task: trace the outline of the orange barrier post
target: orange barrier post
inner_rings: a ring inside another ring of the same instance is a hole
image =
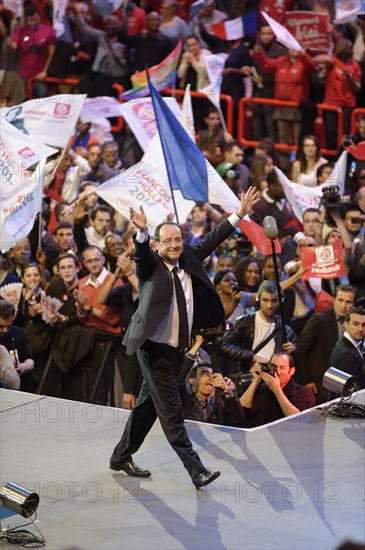
[[[332,156],[336,156],[338,152],[338,148],[340,148],[342,143],[343,130],[344,124],[344,116],[341,107],[331,105],[327,104],[316,104],[317,109],[324,111],[333,111],[337,112],[338,117],[337,136],[337,149],[333,150],[325,148],[321,148],[321,153],[325,155]]]
[[[72,78],[58,79],[60,78],[51,77],[47,76],[44,80],[40,81],[43,82],[60,85],[58,84],[63,84],[77,87],[80,81],[79,79]],[[28,80],[27,90],[28,92],[28,99],[33,99],[33,84],[37,79],[34,77]]]
[[[357,131],[356,124],[356,119],[359,114],[365,115],[365,108],[356,108],[352,111],[351,116],[351,134],[357,133],[355,132]]]
[[[242,146],[256,146],[260,141],[245,138],[245,128],[246,104],[251,103],[272,105],[276,107],[282,106],[283,107],[293,107],[298,108],[299,104],[295,102],[283,101],[265,98],[248,98],[244,97],[239,101],[238,114],[238,140]],[[338,115],[338,128],[337,137],[338,147],[342,146],[341,145],[343,130],[343,113],[340,107],[324,104],[317,104],[317,109],[331,111],[336,111]],[[290,145],[279,143],[275,143],[275,149],[282,151],[293,151],[297,150],[297,145]],[[337,150],[332,150],[324,148],[325,149],[321,149],[321,153],[332,156],[337,155]]]

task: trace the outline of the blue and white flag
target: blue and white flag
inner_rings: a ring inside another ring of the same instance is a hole
[[[185,199],[208,202],[208,177],[206,160],[200,150],[190,137],[172,112],[167,106],[160,95],[155,89],[152,83],[149,80],[149,87],[156,119],[170,185],[172,190],[180,190]]]

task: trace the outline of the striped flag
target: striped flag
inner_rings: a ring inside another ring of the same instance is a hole
[[[158,92],[170,87],[175,87],[176,81],[176,72],[182,49],[182,42],[180,38],[178,43],[166,58],[160,63],[148,69],[151,81]],[[145,70],[134,74],[131,78],[133,88],[121,94],[121,98],[126,101],[137,98],[149,96],[149,92],[147,74]]]
[[[219,38],[223,40],[236,40],[241,38],[252,33],[256,32],[257,28],[257,11],[255,10],[248,13],[241,17],[223,22],[214,24],[211,25],[211,32]]]

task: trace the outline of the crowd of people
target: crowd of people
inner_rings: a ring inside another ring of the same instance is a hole
[[[22,22],[0,2],[1,75],[0,82],[0,106],[14,106],[26,100],[29,79],[34,78],[33,97],[43,97],[55,91],[45,80],[46,76],[78,78],[80,91],[94,97],[113,94],[112,84],[117,83],[129,89],[131,74],[162,62],[181,38],[185,47],[177,70],[178,86],[200,90],[208,81],[204,57],[221,52],[228,54],[223,70],[221,92],[232,96],[236,110],[241,97],[256,97],[298,102],[298,107],[287,108],[256,104],[253,108],[252,136],[258,146],[245,149],[237,139],[237,115],[232,135],[222,126],[222,113],[207,102],[205,112],[196,107],[197,144],[229,188],[240,198],[255,189],[261,194],[250,203],[249,217],[262,226],[265,216],[273,216],[277,222],[281,247],[278,266],[283,308],[280,312],[273,256],[264,256],[234,224],[215,249],[202,257],[202,269],[219,296],[226,326],[218,331],[191,331],[187,353],[177,380],[176,399],[182,399],[184,418],[241,427],[254,427],[326,402],[329,398],[321,379],[330,365],[354,375],[358,389],[364,388],[365,292],[365,162],[348,153],[344,198],[334,207],[307,208],[300,223],[273,166],[280,166],[292,182],[313,188],[327,181],[341,152],[365,141],[365,115],[357,115],[355,132],[351,133],[351,111],[364,105],[364,50],[356,61],[353,46],[359,34],[363,37],[365,21],[359,16],[355,25],[328,25],[334,54],[313,56],[307,52],[288,50],[277,42],[271,28],[262,21],[257,33],[237,40],[219,40],[213,33],[211,25],[242,14],[252,6],[243,1],[242,13],[231,13],[230,2],[206,0],[200,13],[189,19],[190,2],[169,0],[132,2],[125,0],[119,10],[103,19],[91,2],[70,2],[66,15],[72,40],[57,39],[52,26],[52,1],[26,0]],[[143,153],[128,124],[116,135],[100,130],[99,124],[78,122],[67,149],[47,164],[42,212],[29,235],[0,256],[0,290],[12,283],[23,284],[17,305],[0,298],[0,378],[2,387],[134,409],[142,386],[141,359],[133,345],[127,355],[122,339],[135,321],[143,290],[140,259],[134,252],[139,226],[122,216],[97,196],[95,189],[116,174],[139,161]],[[151,245],[155,255],[164,246],[172,252],[186,246],[198,249],[227,216],[218,204],[197,203],[173,238],[162,239],[158,231]],[[335,279],[306,278],[301,256],[303,249],[342,241],[346,273]],[[344,115],[344,133],[341,145],[337,140],[337,116],[329,110],[324,116],[325,131],[320,140],[315,134],[315,104],[322,102],[342,108]],[[298,145],[296,156],[276,150],[275,143]],[[314,10],[314,2],[291,2],[291,8]],[[44,315],[47,296],[60,306]],[[323,156],[320,149],[335,150],[336,154]],[[325,13],[328,7],[326,3],[315,3]],[[152,345],[145,353],[154,356]]]

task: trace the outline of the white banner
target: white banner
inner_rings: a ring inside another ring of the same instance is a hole
[[[96,193],[120,213],[128,219],[130,215],[129,210],[130,206],[137,208],[142,205],[147,216],[149,229],[153,232],[154,228],[160,223],[167,218],[168,214],[174,214],[174,209],[170,190],[167,177],[157,169],[142,161],[128,169],[119,173],[115,176],[95,189]]]
[[[121,104],[116,98],[107,96],[100,96],[102,97],[90,98],[86,99],[82,108],[80,116],[82,123],[94,122],[98,119],[102,118],[119,117],[123,115],[120,108]]]
[[[60,94],[60,95],[39,99],[30,100],[24,103],[8,108],[2,108],[0,111],[0,116],[25,134],[38,138],[42,142],[53,146],[62,148],[66,146],[73,132],[81,111],[84,101],[84,96],[79,94]]]
[[[36,216],[40,209],[41,200],[43,192],[43,183],[45,160],[42,160],[34,173],[24,172],[21,177],[13,177],[13,193],[6,196],[1,196],[1,214],[0,218],[1,232],[0,242],[1,252],[4,253],[12,247],[19,239],[26,237],[33,227]]]
[[[127,123],[130,127],[143,151],[145,152],[150,142],[157,131],[156,121],[150,97],[147,97],[129,101],[120,105],[120,110]],[[169,97],[164,97],[163,99],[178,119],[181,115],[181,109],[175,98]]]
[[[357,16],[361,11],[361,4],[360,0],[341,0],[336,7],[336,14],[335,19],[333,22],[334,24],[339,25],[350,23],[355,23]]]
[[[26,136],[12,125],[4,120],[1,120],[0,153],[1,196],[12,194],[14,190],[15,177],[22,181],[22,173],[30,167],[38,163],[41,159],[54,154],[59,151],[48,146],[36,139]]]
[[[180,121],[182,125],[192,140],[195,142],[195,134],[196,136],[194,118],[192,107],[191,95],[190,90],[190,83],[186,87],[184,96]]]
[[[222,74],[224,67],[228,54],[224,53],[217,54],[204,56],[204,60],[209,80],[209,84],[200,91],[206,94],[212,103],[217,106],[220,105],[220,92],[221,88]]]
[[[275,36],[277,41],[281,44],[288,48],[299,52],[302,48],[298,41],[294,37],[285,27],[271,17],[267,15],[264,11],[261,11],[261,15],[265,18]]]
[[[1,0],[3,1],[3,5],[5,9],[10,11],[15,14],[16,17],[21,17],[23,13],[23,0]]]
[[[53,28],[55,32],[57,38],[60,38],[65,32],[64,15],[65,17],[67,7],[69,3],[69,0],[53,0],[52,10],[53,14]]]
[[[303,219],[303,212],[308,208],[318,208],[322,197],[323,188],[334,185],[338,185],[340,194],[343,195],[344,191],[344,186],[346,171],[347,151],[343,151],[340,157],[336,163],[331,174],[324,184],[314,187],[309,187],[296,183],[291,182],[279,168],[275,167],[275,170],[284,189],[285,195],[292,208],[295,215],[301,223]]]

